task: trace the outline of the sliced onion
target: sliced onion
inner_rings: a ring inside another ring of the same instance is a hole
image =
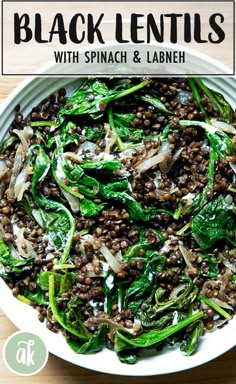
[[[69,204],[73,213],[75,213],[79,212],[80,208],[80,200],[76,197],[72,195],[68,192],[64,190],[64,189],[60,187],[62,193],[65,197]]]
[[[39,211],[35,209],[33,209],[32,212],[32,214],[35,220],[41,228],[44,228],[44,224],[42,218],[42,217]]]
[[[15,222],[13,225],[13,230],[15,237],[16,235],[16,240],[15,240],[17,247],[17,249],[21,257],[26,258],[32,257],[36,258],[38,256],[37,255],[33,249],[32,243],[28,240],[24,238],[24,236],[25,228],[19,228]],[[24,244],[24,248],[23,246]],[[26,249],[25,247],[26,245]]]
[[[228,268],[231,272],[236,273],[236,266],[233,264],[228,261],[230,260],[224,259],[222,263]]]
[[[82,255],[86,255],[85,247],[84,245],[86,241],[87,243],[87,241],[91,243],[91,245],[94,241],[94,239],[92,235],[88,234],[81,236],[81,242],[79,247],[79,251],[80,251]]]
[[[99,191],[99,187],[95,186],[93,186],[93,193],[96,195]]]
[[[175,153],[173,156],[173,161],[176,161],[178,159],[184,148],[182,147],[180,147]]]
[[[7,185],[8,182],[9,184],[9,170],[7,166],[6,165],[6,161],[2,160],[0,162],[0,197],[1,199],[6,189]]]
[[[236,164],[232,162],[229,162],[229,164],[231,168],[234,172],[236,175]]]
[[[101,324],[106,323],[108,324],[111,331],[114,330],[122,328],[125,328],[124,326],[119,323],[114,321],[110,319],[108,319],[104,317],[90,317],[89,319],[85,321],[85,324],[91,322],[94,324],[100,325]],[[127,332],[128,331],[130,331],[130,330],[126,328]]]
[[[31,127],[27,126],[22,130],[14,129],[13,132],[19,137],[25,152],[26,155],[28,152],[28,145],[27,140],[31,138],[32,138],[33,134],[33,129]]]
[[[193,95],[192,94],[191,92],[184,90],[183,90],[178,93],[177,94],[174,98],[173,101],[176,101],[184,105],[188,105],[189,103],[189,96]]]
[[[12,244],[9,244],[9,246],[11,250],[11,255],[15,258],[22,259],[22,256],[20,254],[15,248]]]
[[[224,199],[226,204],[229,205],[231,205],[233,201],[233,197],[229,194],[224,198],[226,199]]]
[[[180,284],[172,290],[169,296],[170,299],[172,300],[177,298],[179,293],[185,289],[186,285],[184,284]]]
[[[1,160],[0,163],[0,180],[2,180],[5,176],[6,174],[9,170],[7,166],[6,167],[6,162],[5,160]]]
[[[168,252],[170,252],[172,248],[170,247],[171,241],[172,240],[166,240],[163,246],[160,250],[160,253],[163,254],[168,254]]]
[[[180,190],[179,189],[178,187],[173,187],[175,188],[171,188],[169,192],[171,194],[175,193]]]
[[[151,158],[160,151],[160,146],[155,147],[157,148],[151,148],[148,152],[145,147],[146,146],[140,146],[138,147],[142,152],[142,156],[139,156],[134,166],[136,168],[138,168],[139,165],[145,161],[146,161]]]
[[[102,253],[106,260],[109,265],[114,272],[118,273],[122,272],[122,266],[115,258],[111,253],[107,247],[103,244],[99,249],[101,253]]]
[[[179,249],[183,257],[188,268],[193,269],[191,268],[195,268],[194,267],[190,261],[189,258],[189,251],[185,248],[181,242],[179,242]]]
[[[172,160],[169,163],[169,165],[166,161],[165,168],[160,164],[160,170],[164,173],[168,173],[171,169],[176,161],[179,157],[182,151],[183,151],[183,147],[180,147],[175,153],[173,156]]]
[[[159,182],[162,181],[162,176],[160,171],[158,170],[155,175],[155,179],[154,177],[153,181],[157,189],[159,186]]]
[[[22,145],[20,145],[17,150],[16,153],[14,164],[10,181],[7,194],[8,196],[8,198],[14,198],[15,196],[15,186],[17,178],[20,172],[21,167],[24,161],[25,155],[24,149]]]
[[[208,288],[209,283],[213,288],[213,289],[220,284],[220,291],[222,287],[222,282],[218,280],[207,280],[203,285],[200,293],[201,295],[205,295],[206,292]],[[204,304],[202,301],[202,305]]]
[[[213,126],[220,130],[230,134],[236,135],[236,129],[231,125],[225,122],[213,119],[211,119],[211,124],[212,122]]]
[[[5,192],[6,188],[6,183],[4,182],[0,182],[0,198],[2,198]]]
[[[186,200],[191,199],[191,200],[195,198],[196,194],[194,193],[190,193],[190,192],[182,198],[182,200]]]
[[[163,142],[158,154],[154,156],[149,159],[145,159],[145,160],[138,164],[138,166],[135,165],[136,168],[139,173],[146,171],[152,167],[158,164],[160,164],[160,168],[162,172],[161,166],[164,170],[165,168],[167,159],[171,152],[169,148],[170,143],[166,141],[164,142]]]
[[[111,154],[108,154],[104,153],[103,158],[103,159],[107,161],[111,161],[115,159],[115,156]],[[98,157],[97,158],[98,160]]]
[[[63,152],[63,157],[66,159],[70,160],[75,163],[82,163],[83,161],[81,157],[77,154],[73,152],[65,152],[64,154]]]
[[[155,147],[157,148],[152,148],[148,151],[147,152],[146,157],[145,155],[145,159],[148,159],[152,157],[157,153],[159,152],[160,148],[161,147]]]
[[[209,330],[207,330],[207,334],[208,332],[211,333],[215,331],[219,328],[220,328],[226,323],[227,323],[228,320],[226,319],[220,319],[213,322],[213,328]]]
[[[120,249],[115,255],[115,257],[118,262],[122,262],[122,253]]]
[[[28,125],[24,127],[23,131],[25,134],[26,139],[31,139],[33,137],[34,133],[34,132],[33,128],[29,125]]]
[[[94,278],[101,277],[106,277],[106,273],[102,271],[101,272],[100,274],[95,274],[95,272],[89,272],[91,271],[87,272],[86,271],[85,277],[93,277],[91,278],[96,277]]]
[[[214,297],[210,299],[209,300],[214,303],[220,307],[231,310],[233,310],[233,307],[231,306],[227,303],[217,298],[214,298]]]
[[[23,131],[22,131],[15,129],[13,131],[20,139],[20,140],[26,154],[28,151],[28,144]]]
[[[95,157],[96,159],[96,155],[95,153],[97,146],[95,143],[88,141],[86,141],[82,144],[81,144],[77,153],[78,157],[79,156],[87,155],[88,153],[92,155],[93,159]]]
[[[105,139],[106,145],[104,152],[106,154],[110,154],[111,149],[116,142],[117,138],[117,136],[111,129],[110,125],[107,123],[104,124],[104,129],[106,133]]]
[[[33,167],[29,166],[27,166],[26,169],[27,174],[29,175],[33,175],[34,174],[34,170]]]
[[[140,164],[136,168],[139,173],[146,171],[152,167],[163,162],[166,157],[166,154],[162,153],[160,153],[147,160],[145,160]]]
[[[119,160],[133,159],[131,158],[133,158],[134,150],[135,149],[125,149],[124,151],[120,152],[119,152],[118,156]]]
[[[1,240],[2,238],[5,233],[4,229],[1,223],[0,224],[0,236]]]
[[[171,153],[170,149],[170,145],[169,141],[166,141],[162,143],[161,152],[162,154],[162,152],[166,154],[165,158],[164,158],[163,162],[160,163],[159,167],[161,172],[163,173],[167,173],[171,167],[172,162],[173,158],[169,159],[171,160],[168,159]]]
[[[14,188],[14,197],[17,198],[17,201],[21,201],[23,197],[23,194],[30,184],[30,182],[27,183],[28,173],[25,167],[19,174],[16,180]]]

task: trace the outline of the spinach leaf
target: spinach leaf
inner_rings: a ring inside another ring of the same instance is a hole
[[[55,285],[60,286],[61,280],[62,275],[54,272],[45,271],[40,273],[37,278],[37,283],[40,287],[42,290],[47,291],[49,290],[49,277],[52,275],[54,275],[54,281]]]
[[[0,240],[0,252],[1,261],[1,263],[2,261],[3,265],[7,265],[3,263],[6,263],[8,258],[9,258],[11,253],[10,248],[3,240]]]
[[[141,303],[146,300],[148,296],[150,301],[154,294],[157,283],[156,278],[156,274],[162,270],[163,270],[166,260],[166,258],[156,252],[153,252],[147,261],[143,274],[136,280],[131,283],[125,295],[124,301],[125,307],[129,307],[134,315],[136,314]]]
[[[28,289],[24,289],[23,296],[31,302],[35,303],[39,305],[48,305],[49,303],[48,299],[45,297],[45,293],[38,285],[35,290],[33,292]],[[19,299],[23,302],[21,294]]]
[[[119,169],[123,166],[121,162],[115,159],[116,160],[111,160],[91,161],[86,161],[80,164],[80,166],[83,170],[87,170],[91,171],[92,170],[98,172],[96,173],[104,172],[109,174]]]
[[[44,228],[48,234],[50,239],[58,250],[63,252],[59,261],[62,265],[67,261],[70,251],[72,245],[75,228],[75,221],[69,210],[59,203],[45,199],[45,204],[50,210],[48,211],[41,209],[39,211],[44,224]]]
[[[210,123],[209,117],[206,114],[206,112],[201,102],[201,97],[199,92],[195,83],[195,79],[193,78],[189,78],[188,81],[190,87],[195,100],[198,106],[200,111],[204,113],[205,113],[205,121],[206,123]]]
[[[89,141],[95,142],[101,139],[102,137],[103,132],[103,128],[102,124],[96,124],[98,125],[94,125],[91,127],[84,127],[82,128],[86,131],[85,136]]]
[[[83,193],[83,195],[87,196],[94,199],[97,198],[99,198],[99,194],[102,187],[102,186],[95,178],[85,175],[81,177],[81,178],[78,182],[74,181],[74,185],[78,185],[79,190]]]
[[[89,199],[83,198],[80,203],[80,210],[81,216],[86,217],[92,217],[98,215],[101,210],[105,207],[105,203],[98,204]]]
[[[34,217],[32,211],[33,213],[33,207],[32,202],[33,204],[32,195],[31,197],[28,193],[24,193],[22,200],[22,204],[24,208],[24,209],[29,216],[30,217],[34,220]]]
[[[111,101],[116,100],[120,98],[125,97],[145,87],[149,82],[148,80],[144,80],[144,81],[136,85],[120,91],[116,89],[109,89],[105,83],[99,80],[95,79],[88,79],[81,85],[71,98],[68,98],[67,102],[64,108],[60,111],[59,116],[68,115],[79,115],[88,114],[94,119],[100,118],[104,113],[107,106]]]
[[[134,350],[130,351],[127,351],[127,350],[123,352],[122,351],[117,354],[118,357],[121,363],[131,364],[135,364],[137,361],[137,355]]]
[[[153,330],[142,333],[139,337],[135,337],[126,330],[120,329],[116,330],[115,341],[115,352],[119,354],[122,351],[134,349],[139,348],[144,348],[154,346],[161,341],[166,339],[177,332],[203,317],[204,313],[200,311],[195,314],[181,321],[176,324],[168,326],[163,329],[159,330]]]
[[[213,149],[211,146],[210,153],[209,162],[207,174],[208,181],[202,192],[198,193],[198,194],[195,198],[192,205],[188,208],[186,213],[192,215],[190,214],[195,214],[209,201],[209,197],[208,196],[213,194],[214,188],[215,168],[215,161],[219,159],[218,155],[217,154]]]
[[[229,153],[234,154],[234,146],[232,141],[228,135],[224,132],[218,129],[211,125],[204,122],[192,120],[191,121],[187,120],[180,120],[179,123],[180,126],[198,126],[204,129],[206,135],[213,149],[216,153],[219,158],[224,157],[226,157],[226,150],[230,151],[229,152]]]
[[[197,215],[193,219],[191,223],[192,233],[195,239],[202,249],[207,249],[215,245],[220,240],[226,239],[233,244],[236,245],[236,241],[230,237],[230,231],[235,229],[235,208],[233,204],[227,204],[227,203],[222,195],[219,195],[217,198],[205,205]]]
[[[86,327],[72,308],[70,310],[66,311],[59,310],[59,309],[56,303],[55,290],[54,274],[53,274],[49,276],[49,301],[52,312],[56,320],[65,330],[74,335],[78,337],[79,339],[87,341],[91,336]]]
[[[48,234],[51,242],[53,243],[55,247],[58,251],[62,251],[66,245],[67,242],[66,235],[70,230],[71,224],[68,218],[67,212],[63,210],[59,211],[48,211],[41,209],[39,209],[40,214],[43,222],[43,227]]]
[[[159,98],[151,96],[151,95],[144,96],[142,95],[135,95],[135,98],[139,100],[141,100],[152,105],[158,110],[167,114],[172,114],[172,112],[170,112],[160,100]]]
[[[75,190],[71,188],[73,187],[67,185],[64,181],[66,178],[66,176],[63,171],[63,166],[60,158],[56,158],[56,156],[52,161],[52,174],[55,180],[60,187],[61,188],[65,191],[73,196],[78,197],[76,198],[82,199],[83,197],[84,196]],[[60,176],[65,176],[64,178]]]
[[[113,120],[113,122],[117,135],[125,141],[130,141],[134,142],[141,141],[142,136],[143,134],[143,130],[139,129],[135,129],[134,131],[130,130],[130,125],[133,120],[134,120],[135,116],[135,115],[130,113],[126,114],[118,114],[114,113]]]
[[[131,122],[135,119],[135,115],[130,113],[126,114],[118,114],[114,113],[114,116],[111,108],[110,106],[108,113],[109,119],[109,123],[114,133],[116,134],[117,138],[117,143],[118,147],[122,152],[125,148],[125,146],[122,141],[131,141],[132,143],[137,142],[141,142],[144,133],[142,129],[130,129]]]
[[[196,298],[198,293],[198,289],[189,278],[187,286],[176,297],[170,300],[165,301],[167,300],[160,301],[160,299],[164,296],[165,292],[164,288],[159,287],[156,292],[155,295],[156,304],[153,308],[155,315],[159,313],[165,312],[166,310],[173,309],[181,309],[185,307],[185,306],[189,306]]]
[[[140,249],[144,249],[145,251],[153,249],[156,245],[154,242],[154,244],[150,244],[144,234],[145,234],[145,230],[141,228],[139,242],[135,244],[128,249],[123,256],[124,263],[125,262],[131,262],[134,257],[138,257],[138,253]],[[156,230],[152,229],[151,231],[159,238],[161,243],[163,243],[164,242],[164,238],[162,234]],[[153,257],[155,254],[152,253]]]
[[[117,130],[116,123],[114,119],[112,106],[109,106],[108,113],[108,121],[112,131],[115,137],[115,138],[117,145],[118,148],[121,152],[125,150],[125,146],[121,139],[121,137],[118,132]],[[125,129],[124,127],[121,132],[122,133],[124,133],[124,129]],[[126,128],[126,133],[128,134],[128,128]]]
[[[67,192],[72,195],[78,198],[83,198],[83,195],[73,189],[65,183],[65,179],[68,177],[66,176],[70,177],[71,173],[69,170],[73,169],[73,173],[74,172],[74,168],[73,167],[63,156],[63,147],[61,139],[57,136],[55,139],[56,145],[57,147],[54,153],[54,157],[52,161],[52,173],[55,180],[60,187]],[[78,165],[79,170],[79,174],[82,176],[83,172]],[[78,170],[75,170],[76,174],[77,176],[78,174]]]
[[[233,110],[229,103],[227,102],[222,94],[208,87],[204,84],[200,78],[194,78],[193,80],[196,84],[209,99],[214,107],[219,113],[221,118],[226,122],[230,124],[233,120]]]
[[[62,147],[64,147],[71,143],[75,143],[74,142],[78,145],[80,142],[80,137],[82,137],[75,132],[74,134],[69,134],[70,131],[76,131],[77,127],[77,125],[73,122],[71,121],[67,122],[65,120],[60,128],[59,135],[50,137],[48,139],[46,145],[47,148],[51,148],[53,144],[55,144],[57,139],[59,139],[61,141],[62,145]]]
[[[217,259],[217,258],[212,255],[205,254],[201,253],[199,253],[199,255],[207,266],[207,271],[205,266],[204,268],[204,272],[200,267],[198,269],[199,275],[213,279],[217,277],[219,273],[219,269],[218,265],[221,261],[222,263],[222,258]]]
[[[155,217],[156,213],[155,212],[145,213],[140,203],[138,202],[126,192],[120,192],[114,191],[109,185],[107,186],[102,186],[101,195],[104,198],[109,200],[113,200],[124,205],[130,216],[130,220],[133,221],[148,221]]]
[[[234,149],[233,142],[227,134],[211,125],[198,121],[191,121],[181,120],[179,123],[180,126],[198,126],[204,129],[206,135],[211,145],[210,152],[209,166],[207,172],[208,182],[201,193],[198,194],[193,203],[191,207],[187,209],[187,214],[194,214],[200,210],[209,200],[208,195],[212,195],[214,187],[215,165],[215,161],[219,160],[227,155],[227,151],[232,154],[234,153]]]
[[[131,113],[121,113],[123,114],[114,113],[114,119],[119,126],[122,127],[129,128],[131,123],[132,123],[135,117],[135,114]]]
[[[180,349],[184,354],[185,355],[189,356],[193,354],[196,350],[198,346],[203,330],[205,324],[201,321],[197,321],[189,326],[186,331],[187,338],[181,343]]]
[[[67,342],[68,344],[75,353],[80,354],[90,354],[98,352],[105,346],[106,342],[106,338],[109,328],[107,324],[102,324],[100,328],[95,332],[87,342],[83,342],[82,343],[80,339],[75,340],[71,338],[67,338]]]
[[[161,317],[157,320],[153,320],[153,317],[155,317],[155,312],[150,309],[148,310],[150,311],[143,311],[139,310],[136,316],[141,322],[143,329],[147,330],[154,329],[156,330],[165,328],[166,326],[171,324],[175,316],[175,312],[171,312]],[[151,314],[152,312],[152,316],[149,316],[149,312]]]
[[[141,129],[139,129],[135,128],[135,129],[131,131],[131,129],[129,135],[129,139],[132,143],[139,143],[143,140],[141,139],[146,139],[146,137],[144,135],[144,131]],[[137,148],[137,147],[138,146],[134,147]],[[135,144],[137,145],[139,144]]]
[[[48,156],[43,149],[43,148],[38,145],[35,145],[31,147],[31,153],[33,154],[33,150],[37,151],[36,159],[35,161],[34,168],[34,172],[32,180],[32,194],[35,201],[39,204],[43,200],[43,205],[44,203],[44,199],[42,199],[38,193],[38,184],[44,180],[49,171],[50,167],[50,160]]]
[[[125,205],[126,208],[130,216],[130,220],[148,221],[155,217],[156,213],[155,211],[145,212],[139,203],[126,192],[124,192],[124,189],[128,189],[128,179],[111,183],[103,184],[93,177],[86,175],[85,172],[90,167],[91,171],[95,169],[95,163],[84,162],[85,166],[76,164],[70,164],[65,158],[60,162],[67,179],[71,185],[78,187],[78,190],[84,195],[92,199],[101,198],[107,200],[113,200]],[[87,199],[82,199],[80,207],[83,211],[82,215],[88,215],[91,207],[91,212],[90,216],[94,216],[103,208],[102,204],[98,205]],[[119,167],[121,163],[114,160],[112,161],[104,161],[100,163],[102,167],[110,171]],[[60,155],[62,150],[60,141],[57,137],[58,152]],[[52,169],[55,176],[57,179],[54,163]]]
[[[60,261],[63,264],[67,259],[69,255],[73,240],[75,229],[75,221],[69,210],[62,204],[58,202],[46,199],[43,195],[39,193],[39,188],[38,184],[44,179],[48,172],[50,167],[50,161],[47,155],[44,151],[40,146],[34,146],[37,148],[38,154],[36,157],[34,168],[34,172],[32,180],[32,194],[35,201],[40,207],[44,207],[46,209],[40,208],[39,210],[45,229],[49,236],[51,240],[59,251],[62,251],[62,255]]]
[[[1,144],[0,149],[0,154],[4,154],[8,148],[12,146],[18,139],[18,137],[16,136],[8,136],[6,139],[5,138]]]
[[[6,278],[10,277],[11,274],[20,274],[24,272],[32,269],[34,262],[34,258],[30,257],[31,258],[22,259],[24,258],[18,258],[11,255],[11,250],[9,246],[2,240],[0,240],[0,262],[4,267],[5,268],[0,268],[0,275]]]
[[[53,127],[58,127],[58,123],[53,121],[45,120],[40,120],[38,121],[34,121],[30,123],[31,127],[35,128],[40,127],[46,127],[44,126]]]
[[[54,277],[55,286],[57,286],[59,295],[71,289],[76,280],[75,273],[71,272],[67,272],[63,274],[61,274],[53,272],[45,271],[46,272],[42,272],[38,275],[37,282],[37,283],[41,288],[43,290],[49,291],[49,277],[53,275]]]

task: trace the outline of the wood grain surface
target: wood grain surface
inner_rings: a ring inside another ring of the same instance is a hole
[[[28,377],[23,377],[17,376],[8,370],[4,364],[2,357],[2,349],[5,341],[13,332],[17,330],[15,326],[8,320],[4,314],[0,311],[0,384],[40,384],[44,383],[51,384],[106,384],[110,383],[115,384],[139,384],[143,383],[148,384],[152,384],[156,383],[161,384],[236,384],[236,348],[235,348],[216,359],[202,366],[189,370],[175,374],[146,377],[134,377],[107,375],[78,367],[64,361],[50,354],[47,365],[41,372],[34,376]],[[0,101],[1,103],[22,79],[10,77],[0,77]]]

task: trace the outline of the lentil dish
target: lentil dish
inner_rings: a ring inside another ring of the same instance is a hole
[[[57,95],[53,94],[32,109],[31,114],[24,118],[17,106],[15,118],[0,149],[0,273],[16,298],[34,307],[38,313],[38,318],[52,332],[62,332],[68,344],[76,353],[85,354],[98,352],[104,347],[114,350],[122,363],[134,364],[144,350],[157,353],[164,347],[178,345],[182,353],[189,356],[196,351],[203,335],[226,325],[236,312],[236,274],[235,203],[236,181],[235,176],[236,114],[221,94],[207,87],[200,78],[132,79],[91,79],[84,81],[72,96],[66,96],[66,89],[60,89]]]

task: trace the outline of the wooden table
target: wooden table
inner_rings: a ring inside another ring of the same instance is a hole
[[[39,374],[31,377],[24,377],[16,376],[7,369],[3,362],[1,353],[4,342],[17,328],[8,320],[4,314],[0,310],[0,384],[42,384],[42,382],[49,384],[96,384],[101,383],[106,384],[110,383],[115,384],[123,383],[124,384],[153,384],[157,382],[161,384],[236,384],[236,348],[235,348],[209,363],[199,367],[179,373],[167,375],[145,377],[147,378],[139,377],[115,376],[99,373],[78,367],[64,361],[52,355],[50,355],[47,365]],[[21,80],[23,79],[8,77],[0,77],[0,103]]]

